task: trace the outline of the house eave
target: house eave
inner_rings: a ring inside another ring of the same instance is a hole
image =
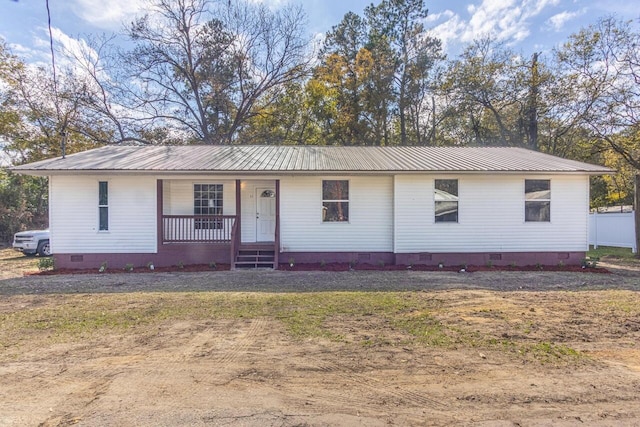
[[[126,175],[186,176],[191,175],[195,176],[212,175],[231,178],[241,176],[269,177],[276,176],[335,176],[356,175],[360,176],[401,175],[500,175],[587,175],[593,176],[602,175],[611,175],[617,173],[612,170],[597,170],[593,171],[581,170],[459,170],[334,170],[277,171],[229,170],[133,170],[107,169],[19,169],[9,168],[13,173],[36,176],[101,175]]]

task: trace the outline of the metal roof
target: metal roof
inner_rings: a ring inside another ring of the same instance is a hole
[[[302,146],[226,146],[193,145],[183,146],[119,146],[111,145],[69,155],[13,167],[12,171],[40,175],[65,174],[72,172],[108,171],[137,172],[183,172],[254,173],[258,174],[279,173],[307,173],[428,172],[500,172],[575,173],[598,174],[614,172],[609,168],[571,160],[521,148],[502,147],[366,147]]]

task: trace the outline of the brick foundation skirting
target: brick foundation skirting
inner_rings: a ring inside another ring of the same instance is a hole
[[[575,252],[497,252],[475,253],[432,253],[428,252],[395,254],[391,252],[280,252],[279,257],[280,263],[288,263],[291,258],[296,264],[317,263],[356,262],[360,264],[432,265],[437,266],[440,262],[447,266],[474,265],[516,266],[538,265],[579,265],[585,257],[585,252]],[[180,263],[185,265],[217,263],[231,264],[230,244],[166,244],[161,246],[159,253],[59,254],[54,254],[56,268],[69,268],[73,269],[98,268],[105,261],[110,268],[123,268],[127,263],[139,268],[150,262],[159,267],[174,266]]]

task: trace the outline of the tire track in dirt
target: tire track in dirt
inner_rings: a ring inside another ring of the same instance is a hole
[[[52,399],[45,402],[39,401],[37,405],[39,411],[43,407],[49,407],[49,412],[38,425],[42,427],[75,425],[83,419],[88,407],[108,393],[112,384],[123,371],[117,370],[87,371],[83,365],[78,364],[61,370],[57,372],[50,372],[46,380],[51,384],[42,388],[48,389]]]
[[[244,354],[246,354],[249,349],[254,343],[254,338],[266,327],[267,323],[264,318],[258,318],[251,321],[251,324],[248,330],[238,339],[234,340],[234,343],[220,356],[213,359],[217,362],[225,365],[235,361]]]
[[[187,344],[183,346],[183,350],[174,358],[183,361],[196,357],[198,358],[212,356],[208,358],[211,362],[223,365],[229,364],[235,361],[245,354],[255,342],[254,338],[263,330],[266,328],[267,322],[263,317],[251,320],[248,328],[237,336],[230,339],[230,344],[224,348],[215,348],[215,342],[221,338],[228,338],[228,331],[226,328],[223,337],[219,329],[208,328],[198,333],[189,340]],[[233,324],[228,326],[233,328]]]
[[[434,408],[443,408],[448,406],[434,399],[404,388],[398,385],[390,386],[383,381],[373,377],[358,373],[351,368],[337,364],[337,363],[312,357],[306,359],[313,363],[312,369],[333,374],[338,374],[339,378],[344,379],[364,387],[372,391],[376,394],[383,394],[398,399],[403,402],[418,406],[428,406]],[[366,400],[365,403],[371,405],[371,400]],[[349,400],[355,396],[349,395]]]

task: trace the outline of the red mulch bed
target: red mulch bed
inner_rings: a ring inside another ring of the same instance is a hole
[[[278,270],[285,271],[325,271],[334,272],[355,270],[360,271],[440,271],[457,272],[461,271],[462,266],[446,266],[442,267],[427,265],[386,265],[360,264],[352,265],[348,263],[328,263],[323,265],[319,263],[306,263],[304,264],[296,264],[292,267],[288,264],[280,264]],[[611,272],[604,268],[584,268],[578,265],[556,266],[537,266],[533,265],[525,266],[471,266],[466,267],[465,272],[494,271],[542,271],[565,272],[582,272],[607,274]],[[177,266],[163,267],[155,267],[154,271],[144,267],[137,267],[127,273],[183,272],[227,271],[231,269],[229,264],[218,264],[215,269],[205,264],[197,264],[195,265],[186,265],[181,268]],[[24,274],[28,275],[45,275],[80,274],[93,274],[100,273],[96,267],[92,269],[58,269]],[[107,268],[102,274],[120,273],[127,272],[123,269]]]
[[[98,274],[127,273],[145,273],[168,272],[192,272],[215,271],[226,271],[230,270],[230,265],[226,264],[218,264],[215,269],[206,264],[196,264],[194,265],[186,265],[183,267],[174,266],[166,267],[156,267],[152,270],[146,267],[137,267],[130,271],[126,271],[125,269],[107,268],[104,272],[100,273],[97,268],[87,269],[75,269],[61,268],[57,269],[32,273],[26,273],[29,275],[51,275],[74,274]]]
[[[295,264],[291,266],[288,264],[280,264],[278,269],[285,271],[347,271],[351,270],[362,271],[401,271],[405,270],[420,271],[438,271],[459,272],[463,268],[460,266],[444,266],[441,268],[437,266],[427,265],[386,265],[358,264],[352,265],[348,263],[328,263],[323,265],[319,263],[308,263],[304,264]],[[465,272],[496,271],[542,271],[565,272],[580,272],[601,273],[606,274],[611,272],[606,269],[602,268],[584,268],[579,265],[574,265],[558,266],[546,265],[538,266],[534,265],[522,266],[480,266],[470,265],[465,268]]]

